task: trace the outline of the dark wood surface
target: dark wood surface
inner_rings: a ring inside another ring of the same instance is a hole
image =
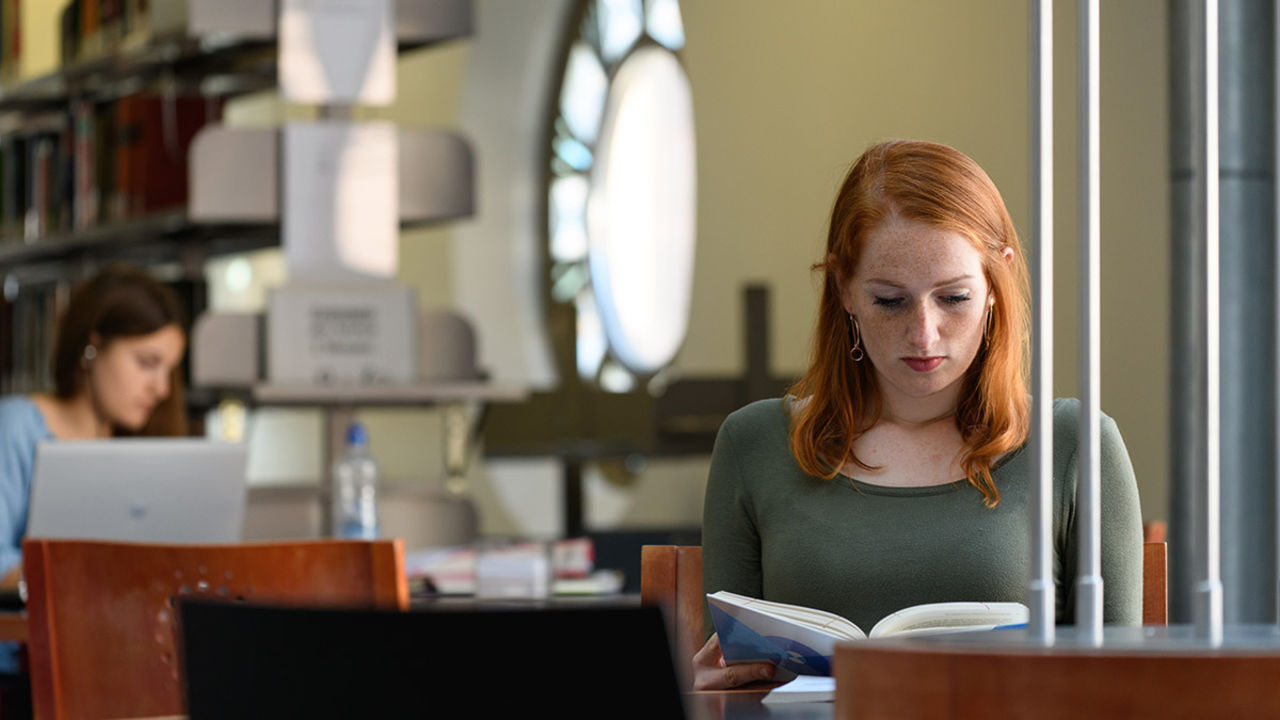
[[[763,699],[774,684],[756,684],[740,690],[708,692],[694,692],[686,694],[686,706],[690,720],[753,720],[759,718],[784,718],[788,720],[831,720],[834,716],[834,703],[795,703],[768,705],[761,704]]]
[[[1094,648],[1067,628],[1058,628],[1058,640],[1048,648],[1013,635],[1005,643],[996,638],[922,638],[841,644],[834,657],[838,692],[833,718],[911,718],[1280,717],[1280,630],[1274,626],[1229,627],[1225,642],[1215,647],[1196,639],[1192,627],[1108,628],[1103,646]]]

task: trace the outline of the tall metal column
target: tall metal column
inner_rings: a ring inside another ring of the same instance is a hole
[[[1031,552],[1030,605],[1030,638],[1047,645],[1054,641],[1056,608],[1051,535],[1052,474],[1053,342],[1053,207],[1052,0],[1029,0],[1029,54],[1030,143],[1032,331],[1032,463],[1035,470],[1030,501]]]
[[[1272,554],[1276,527],[1273,509],[1275,494],[1275,395],[1276,381],[1275,308],[1272,302],[1276,276],[1275,189],[1271,159],[1275,148],[1274,96],[1274,0],[1219,0],[1220,197],[1221,457],[1222,574],[1225,619],[1232,623],[1275,622],[1276,557]]]
[[[1221,554],[1224,612],[1227,622],[1266,622],[1275,618],[1276,595],[1275,482],[1275,432],[1276,424],[1275,189],[1272,176],[1275,124],[1274,8],[1269,0],[1220,0],[1218,41],[1220,130],[1216,147],[1219,157],[1220,239],[1220,341],[1212,344],[1220,353],[1220,377],[1221,439]],[[1173,0],[1170,5],[1171,203],[1172,217],[1171,276],[1170,531],[1170,619],[1185,623],[1192,617],[1191,588],[1201,577],[1195,557],[1196,470],[1205,466],[1205,398],[1195,391],[1208,341],[1202,336],[1205,270],[1197,233],[1204,224],[1198,181],[1204,173],[1204,119],[1199,113],[1204,79],[1197,50],[1202,42],[1201,0]]]
[[[1079,535],[1076,624],[1081,635],[1097,645],[1103,641],[1103,581],[1101,567],[1101,459],[1100,436],[1101,404],[1100,381],[1100,199],[1099,18],[1098,0],[1078,0],[1077,74],[1078,96],[1078,152],[1079,260],[1080,378],[1081,398],[1077,498],[1077,528]]]

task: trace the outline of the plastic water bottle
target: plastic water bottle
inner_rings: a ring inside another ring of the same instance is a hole
[[[348,429],[346,447],[343,457],[336,462],[333,469],[333,527],[335,536],[352,539],[376,539],[379,531],[377,499],[378,467],[369,454],[367,432],[360,422],[353,422]]]

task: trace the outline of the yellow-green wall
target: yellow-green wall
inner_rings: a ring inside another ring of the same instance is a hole
[[[847,166],[866,145],[886,137],[915,137],[950,143],[974,157],[998,183],[1020,232],[1027,231],[1027,21],[1025,0],[688,0],[682,4],[688,46],[683,54],[692,83],[698,135],[698,245],[689,336],[673,367],[676,374],[733,374],[742,371],[740,291],[745,283],[764,282],[772,289],[772,364],[776,372],[797,373],[804,365],[817,293],[807,266],[819,257],[831,198]],[[1103,408],[1119,422],[1136,466],[1147,520],[1167,515],[1168,231],[1166,4],[1160,0],[1126,0],[1102,5],[1102,90]],[[1061,396],[1075,393],[1075,172],[1074,3],[1056,3],[1056,36],[1056,388]],[[408,55],[400,63],[398,103],[391,109],[371,112],[410,125],[459,126],[471,44],[482,41],[487,28],[480,25],[476,38]],[[417,289],[423,306],[449,305],[454,289],[450,244],[455,225],[407,233],[402,241],[400,278]],[[437,477],[439,446],[435,421],[404,421],[399,413],[372,414],[391,474]],[[686,486],[700,481],[705,468],[697,463],[654,464],[632,499],[648,523],[665,515],[676,522],[696,521],[699,511]],[[31,27],[23,74],[39,74],[56,62],[56,15],[66,0],[23,0],[24,26]],[[286,115],[268,95],[231,112],[236,122]],[[680,492],[663,505],[663,483],[679,484]],[[482,506],[496,503],[489,489],[480,488]],[[503,343],[480,327],[481,343]],[[475,0],[478,7],[525,0]]]
[[[742,372],[741,288],[760,281],[771,287],[772,365],[775,372],[798,373],[805,363],[817,291],[808,267],[821,253],[829,204],[849,163],[870,143],[889,137],[924,138],[952,144],[974,157],[995,180],[1024,239],[1028,219],[1027,16],[1023,0],[793,0],[698,0],[682,3],[688,45],[683,55],[692,84],[698,137],[698,244],[689,335],[672,368],[676,374],[728,375]],[[1166,4],[1158,0],[1130,0],[1102,5],[1102,87],[1103,403],[1126,437],[1139,480],[1145,518],[1162,520],[1167,514],[1168,161]],[[1075,25],[1074,4],[1055,4],[1056,394],[1076,393]],[[399,103],[385,114],[411,125],[457,125],[471,45],[483,41],[487,28],[478,25],[473,40],[416,53],[401,60]],[[450,302],[449,227],[407,234],[402,243],[400,278],[417,288],[424,307]],[[706,472],[697,462],[673,466],[657,464],[631,492],[651,523],[662,495],[677,497],[666,508],[673,522],[697,522],[700,510],[683,489]],[[435,462],[433,443],[420,443],[402,459],[406,470]],[[390,424],[383,434],[411,441]],[[481,344],[505,340],[481,334]]]

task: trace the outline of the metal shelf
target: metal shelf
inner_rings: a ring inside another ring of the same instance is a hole
[[[525,386],[477,380],[424,382],[409,384],[362,385],[303,385],[263,383],[253,387],[252,396],[254,402],[265,405],[340,406],[419,406],[425,404],[476,401],[499,402],[518,402],[528,396],[528,390]]]
[[[274,88],[276,81],[275,4],[258,0],[152,0],[149,17],[153,25],[147,37],[133,36],[124,39],[114,48],[90,53],[40,77],[0,85],[0,113],[35,113],[63,109],[72,97],[113,98],[132,92],[162,77],[192,91],[213,95],[230,96]],[[471,35],[472,27],[470,0],[396,0],[396,29],[399,51],[408,51]]]

